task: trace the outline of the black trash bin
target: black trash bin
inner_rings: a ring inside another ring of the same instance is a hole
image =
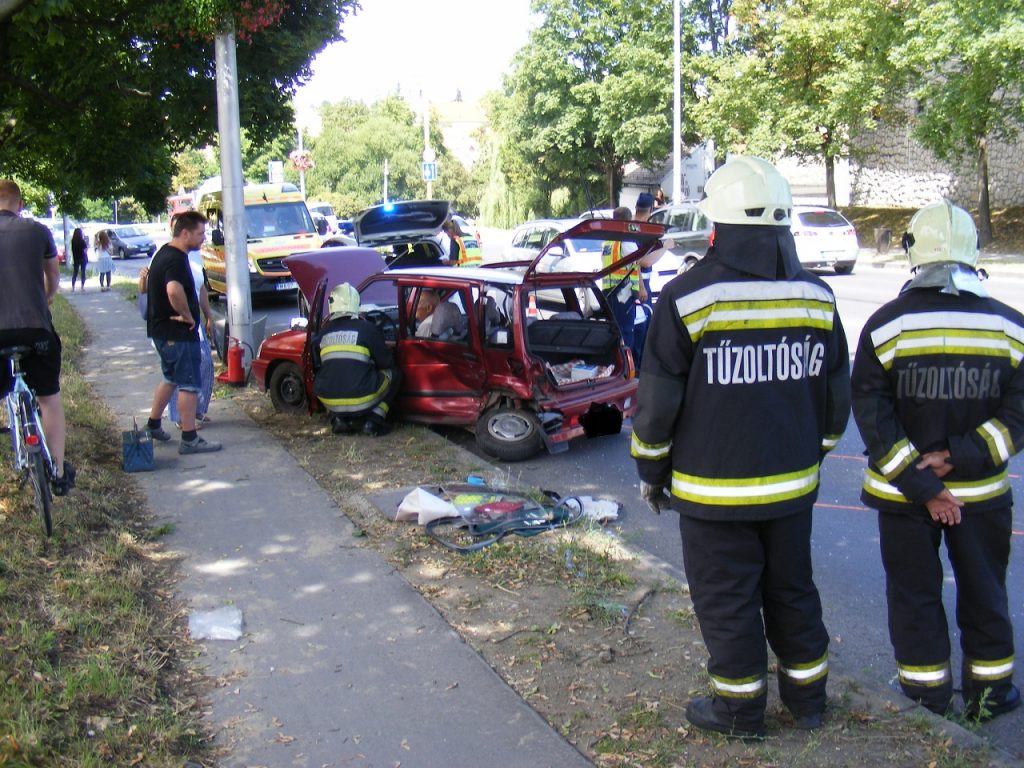
[[[888,253],[890,249],[892,232],[890,228],[884,227],[874,229],[876,247],[876,251],[880,254]]]

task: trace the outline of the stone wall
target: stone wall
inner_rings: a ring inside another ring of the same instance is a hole
[[[952,164],[942,162],[910,136],[910,126],[884,126],[860,138],[854,159],[850,160],[851,203],[858,206],[916,208],[946,197],[965,208],[976,209],[978,200],[978,183],[976,157],[969,157]],[[989,146],[989,192],[991,207],[1024,206],[1024,147],[1021,143],[991,142]]]

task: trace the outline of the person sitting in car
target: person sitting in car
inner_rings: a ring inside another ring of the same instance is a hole
[[[330,316],[313,340],[314,392],[328,412],[332,430],[337,435],[361,430],[365,435],[378,436],[388,433],[387,420],[391,405],[399,389],[400,372],[382,332],[374,323],[359,316],[360,298],[358,291],[346,282],[332,289],[330,297]]]

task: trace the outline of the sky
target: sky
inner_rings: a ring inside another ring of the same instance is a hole
[[[499,86],[515,52],[526,43],[531,23],[530,0],[361,0],[362,10],[345,20],[342,31],[347,41],[331,44],[313,61],[313,79],[298,91],[296,101],[300,125],[311,126],[316,106],[346,98],[372,102],[394,92],[397,87],[408,100],[418,99],[421,91],[432,101],[452,101],[459,90],[464,100],[474,100]]]

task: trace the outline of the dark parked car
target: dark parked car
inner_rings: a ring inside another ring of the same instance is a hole
[[[295,254],[285,261],[311,308],[304,326],[274,334],[261,345],[252,369],[260,388],[268,391],[276,409],[314,412],[321,407],[312,390],[313,371],[311,341],[325,316],[324,298],[341,281],[358,285],[363,314],[380,325],[402,371],[402,387],[395,405],[398,416],[408,421],[464,427],[474,431],[480,449],[504,461],[525,460],[545,447],[551,452],[565,451],[571,438],[617,434],[635,410],[637,382],[632,354],[624,345],[606,299],[595,283],[604,272],[539,272],[538,267],[545,255],[495,268],[460,268],[422,266],[384,270],[379,252],[358,246]],[[635,222],[598,220],[581,222],[563,235],[578,240],[620,240],[637,246],[623,261],[637,260],[659,244],[662,227]],[[417,307],[429,298],[441,300],[432,314],[417,321]],[[561,234],[548,247],[563,248]]]
[[[155,241],[144,231],[139,227],[128,225],[123,226],[116,226],[105,230],[110,238],[112,251],[115,258],[123,259],[139,255],[147,257],[152,257],[156,250]]]

